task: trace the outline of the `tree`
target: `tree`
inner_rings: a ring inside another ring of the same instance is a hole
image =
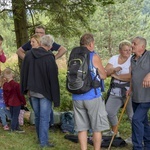
[[[33,29],[36,25],[41,24],[41,22],[38,15],[41,14],[48,20],[44,25],[45,25],[49,33],[50,33],[56,36],[62,35],[62,37],[70,37],[81,34],[82,30],[80,29],[84,28],[86,28],[90,29],[88,25],[88,19],[87,19],[95,10],[96,0],[91,1],[89,0],[68,0],[70,1],[63,0],[59,1],[53,0],[13,0],[12,1],[0,0],[1,4],[3,4],[3,6],[8,6],[10,12],[10,6],[8,5],[12,4],[12,9],[14,21],[14,25],[16,36],[17,48],[19,47],[27,41],[29,36],[28,35],[28,31],[31,31],[31,27],[33,31]],[[98,2],[102,2],[105,6],[108,3],[113,3],[113,0],[109,0],[105,1],[101,0],[97,0]],[[8,9],[2,8],[1,12],[8,11]],[[20,60],[19,63],[20,65]]]
[[[97,5],[97,7],[96,11],[94,15],[91,19],[92,24],[91,25],[95,30],[96,43],[98,51],[100,48],[100,53],[101,53],[105,54],[102,56],[109,56],[109,57],[117,53],[118,53],[118,46],[120,42],[121,41],[125,39],[130,40],[135,36],[138,35],[143,35],[144,37],[144,30],[146,30],[142,23],[142,20],[146,20],[145,19],[145,15],[142,13],[143,7],[143,0],[129,0],[121,2],[116,2],[114,5],[110,4],[105,6]],[[146,19],[149,20],[148,16]]]

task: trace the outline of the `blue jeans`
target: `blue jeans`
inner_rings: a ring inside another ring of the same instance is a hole
[[[18,119],[21,107],[22,106],[10,106],[11,122],[11,129],[13,130],[17,130],[19,127],[19,120]]]
[[[5,108],[7,107],[4,106],[2,107],[0,107],[0,116],[2,123],[3,126],[7,125],[6,118],[6,116],[9,120],[11,118],[10,115],[10,111]]]
[[[49,124],[51,128],[51,125],[54,125],[54,115],[53,110],[52,108],[50,115],[50,123]]]
[[[52,105],[51,101],[45,98],[41,98],[31,97],[31,101],[34,113],[35,113],[35,123],[37,136],[41,146],[43,147],[47,145],[49,142],[48,143],[49,137],[48,139],[49,135],[48,137],[49,130],[50,114],[52,106]]]
[[[132,105],[134,113],[133,115],[132,122],[132,138],[133,146],[133,150],[150,150],[150,126],[148,122],[148,111],[150,108],[150,102],[148,103],[134,103],[133,101]],[[144,142],[144,146],[143,144]]]

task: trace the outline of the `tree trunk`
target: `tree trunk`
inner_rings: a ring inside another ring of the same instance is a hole
[[[28,41],[28,35],[27,28],[28,30],[27,26],[28,28],[27,21],[26,10],[24,0],[12,0],[12,7],[14,20],[14,24],[16,37],[17,48],[18,48],[22,45]],[[20,58],[18,56],[18,64],[20,70],[21,68],[21,64],[22,62]]]

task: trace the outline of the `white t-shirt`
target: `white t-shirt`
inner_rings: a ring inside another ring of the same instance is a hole
[[[108,63],[113,65],[113,68],[119,67],[119,66],[123,69],[118,72],[115,73],[119,75],[122,74],[126,74],[130,72],[129,67],[130,69],[131,62],[131,58],[132,56],[129,57],[126,62],[122,64],[118,64],[119,55],[114,55],[116,56],[112,56],[109,61]],[[121,89],[119,88],[113,88],[112,87],[111,92],[112,95],[121,96]],[[125,84],[124,80],[123,82],[119,80],[115,79],[114,82],[117,83],[121,84]],[[125,87],[128,89],[129,89],[129,87]]]

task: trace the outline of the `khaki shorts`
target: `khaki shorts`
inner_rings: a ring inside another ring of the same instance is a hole
[[[85,131],[91,129],[95,132],[107,130],[110,128],[109,125],[109,123],[107,117],[107,113],[105,109],[105,104],[101,97],[90,100],[75,100],[73,101],[73,105],[75,121],[75,130],[78,131]]]

